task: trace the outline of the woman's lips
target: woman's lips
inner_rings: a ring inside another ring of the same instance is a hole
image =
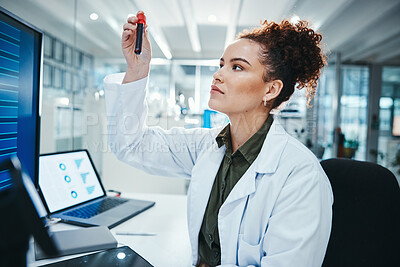
[[[212,84],[210,93],[215,93],[224,94],[217,86],[213,85]]]

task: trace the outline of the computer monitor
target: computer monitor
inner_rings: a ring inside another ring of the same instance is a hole
[[[28,174],[37,183],[39,144],[39,125],[40,121],[39,110],[39,95],[41,80],[42,50],[42,44],[43,32],[4,9],[0,7],[0,162],[8,158],[13,155],[17,155]],[[0,192],[10,186],[9,176],[0,174]]]

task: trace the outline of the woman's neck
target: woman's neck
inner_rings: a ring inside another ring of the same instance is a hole
[[[269,113],[264,110],[263,112],[250,114],[248,113],[244,113],[229,115],[230,124],[230,128],[232,147],[232,153],[234,152],[257,132],[262,126],[268,117]]]

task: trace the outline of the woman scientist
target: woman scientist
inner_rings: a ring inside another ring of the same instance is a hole
[[[119,159],[151,174],[191,178],[188,194],[188,223],[193,265],[202,266],[287,266],[306,267],[321,266],[330,236],[333,197],[330,184],[316,157],[303,145],[288,134],[270,113],[293,94],[296,84],[299,89],[306,88],[309,100],[314,96],[318,78],[326,61],[320,47],[321,36],[310,29],[304,20],[294,25],[284,19],[280,24],[263,22],[258,28],[240,33],[235,41],[226,48],[220,60],[220,69],[213,75],[209,103],[210,108],[228,115],[230,123],[222,129],[187,129],[175,128],[167,131],[157,127],[147,127],[145,123],[147,112],[145,99],[151,53],[151,49],[147,30],[144,36],[142,54],[138,55],[134,53],[137,17],[133,16],[125,23],[122,38],[122,48],[127,64],[127,72],[107,76],[104,81],[106,92],[106,102],[110,147]]]

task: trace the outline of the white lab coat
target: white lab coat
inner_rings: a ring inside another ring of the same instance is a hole
[[[321,266],[323,261],[331,230],[333,195],[329,181],[315,156],[297,140],[286,133],[276,119],[272,125],[257,158],[237,183],[221,207],[218,216],[218,225],[221,248],[221,266],[267,266],[308,267]],[[134,82],[121,85],[124,73],[108,75],[104,80],[109,136],[109,146],[119,159],[135,167],[156,175],[179,176],[191,178],[188,194],[188,226],[192,252],[193,266],[198,261],[198,236],[213,183],[225,152],[225,146],[218,148],[215,138],[222,129],[196,129],[188,130],[177,128],[166,131],[158,127],[147,127],[145,123],[147,108],[145,102],[145,90],[147,78]]]

